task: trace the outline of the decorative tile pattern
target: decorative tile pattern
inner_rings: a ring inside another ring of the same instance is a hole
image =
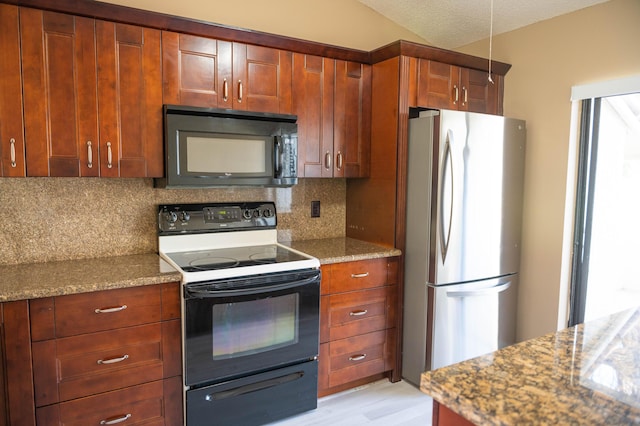
[[[504,348],[493,353],[422,374],[421,389],[439,402],[478,425],[564,424],[579,425],[607,425],[640,424],[640,307],[602,319],[593,321]]]

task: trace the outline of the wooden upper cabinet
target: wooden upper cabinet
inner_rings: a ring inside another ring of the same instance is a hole
[[[419,59],[417,63],[417,106],[423,107],[447,109],[496,114],[502,114],[503,77],[496,74],[492,75],[494,83],[488,82],[488,72],[466,68],[424,59]]]
[[[288,114],[292,113],[292,53],[275,49],[164,31],[162,35],[163,43],[163,87],[164,103],[172,104]]]
[[[25,125],[26,171],[27,176],[58,176],[161,177],[163,172],[162,141],[162,104],[160,42],[160,32],[128,25],[116,24],[58,13],[22,8],[20,12]]]
[[[336,75],[334,109],[334,156],[335,160],[334,177],[365,177],[369,176],[370,148],[371,98],[371,66],[359,63],[336,60]]]
[[[298,141],[299,177],[367,177],[369,172],[371,85],[371,67],[364,64],[300,54],[294,54],[294,112],[298,117]]]
[[[98,104],[100,131],[100,168],[101,176],[112,177],[163,177],[162,82],[160,31],[134,26],[101,21],[96,21],[96,35],[98,74]]]
[[[97,163],[91,164],[90,157],[98,158],[98,119],[96,85],[96,56],[94,38],[94,20],[63,14],[25,8],[20,8],[25,125],[27,176],[99,176],[99,167]]]
[[[295,53],[293,57],[293,84],[294,88],[293,105],[293,112],[298,118],[298,177],[333,177],[333,171],[332,167],[325,167],[327,152],[330,159],[333,155],[334,137],[333,129],[334,113],[335,61],[332,59]]]
[[[0,176],[25,176],[24,129],[22,110],[23,109],[22,80],[20,69],[20,45],[18,7],[0,3],[0,53],[0,97]]]

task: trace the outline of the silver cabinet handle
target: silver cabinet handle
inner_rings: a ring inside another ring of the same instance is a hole
[[[15,138],[11,138],[10,141],[10,161],[11,167],[15,168],[17,164],[16,161],[15,142]]]
[[[348,314],[351,316],[359,316],[366,315],[368,312],[368,310],[364,309],[366,310],[362,310],[352,311]]]
[[[118,357],[105,359],[101,359],[97,360],[97,364],[104,365],[112,364],[121,362],[129,358],[129,354],[125,354],[124,356]]]
[[[457,85],[454,85],[454,104],[458,102],[459,98],[459,90]]]
[[[93,311],[97,314],[102,313],[112,313],[122,311],[126,309],[127,309],[127,305],[120,305],[122,306],[103,308],[98,308]]]
[[[363,278],[369,276],[369,272],[364,272],[366,273],[351,274],[351,277],[354,278]]]
[[[468,101],[468,91],[466,87],[464,86],[462,87],[463,95],[463,105],[466,105]]]
[[[349,357],[349,361],[358,361],[362,360],[366,358],[366,354],[359,354],[357,355],[353,355]]]
[[[238,102],[241,103],[243,99],[243,84],[240,79],[239,81],[238,79]]]
[[[111,143],[109,142],[107,142],[107,166],[108,168],[112,168],[112,154]]]
[[[343,164],[343,156],[341,152],[339,151],[338,150],[336,161],[336,166],[338,170],[342,170]]]
[[[125,421],[132,417],[133,416],[129,413],[130,414],[121,415],[102,420],[100,422],[101,425],[111,425],[120,423]]]
[[[226,77],[223,81],[223,100],[225,103],[228,99],[228,83]]]
[[[331,167],[331,154],[328,150],[325,155],[325,167],[326,169],[330,169]]]
[[[87,164],[88,168],[92,168],[93,163],[92,158],[92,143],[91,141],[87,141],[87,146],[88,162]]]

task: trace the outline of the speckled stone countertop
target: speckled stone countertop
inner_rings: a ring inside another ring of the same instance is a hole
[[[504,348],[493,353],[422,374],[421,390],[463,417],[478,425],[621,425],[640,424],[640,307]]]
[[[319,259],[321,264],[327,264],[370,259],[397,256],[401,254],[400,250],[371,243],[349,238],[329,238],[325,239],[308,240],[281,242],[281,244],[286,245],[296,250],[303,252]]]
[[[0,302],[29,299],[120,288],[180,281],[181,277],[180,273],[154,253],[76,260],[10,265],[0,265]]]

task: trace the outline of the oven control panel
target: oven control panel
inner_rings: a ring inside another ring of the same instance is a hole
[[[159,235],[167,235],[179,233],[196,233],[256,229],[271,229],[276,227],[277,223],[275,204],[271,202],[245,202],[243,203],[219,203],[197,204],[177,204],[159,205],[158,210],[158,229]]]

